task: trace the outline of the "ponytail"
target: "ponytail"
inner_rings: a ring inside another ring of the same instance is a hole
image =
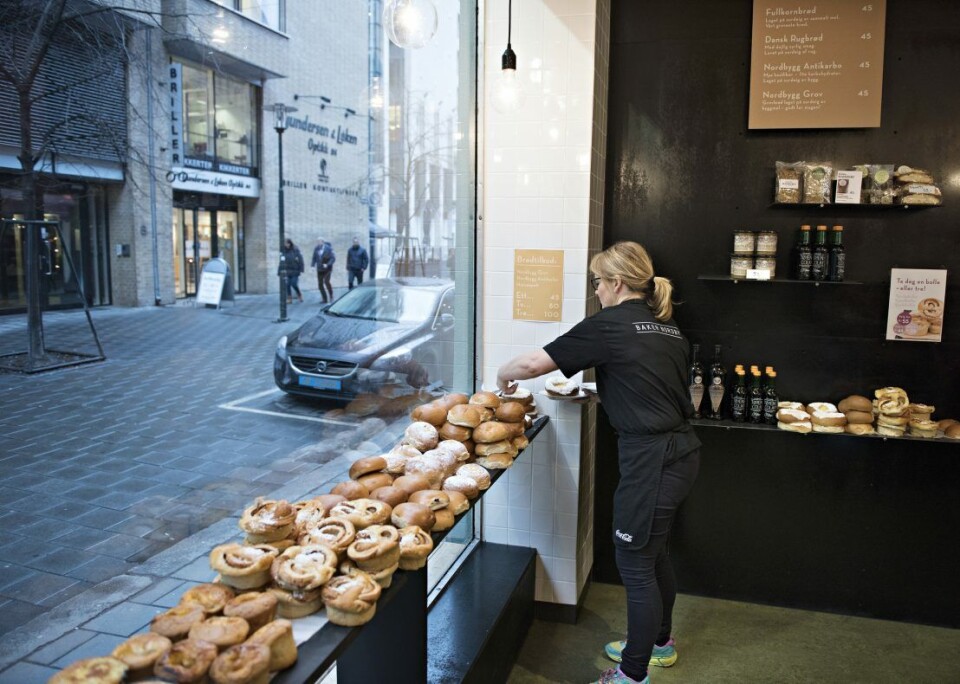
[[[649,303],[657,319],[664,322],[672,318],[673,306],[672,298],[673,288],[672,282],[665,277],[655,276],[653,279],[653,291]]]
[[[618,242],[599,253],[595,254],[591,260],[589,268],[594,274],[608,278],[619,277],[630,291],[637,293],[649,304],[656,318],[664,322],[672,318],[673,308],[673,283],[665,277],[654,276],[654,268],[652,260],[644,247],[638,243],[627,241]]]

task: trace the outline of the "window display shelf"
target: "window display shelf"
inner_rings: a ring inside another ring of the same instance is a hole
[[[951,444],[956,446],[960,445],[960,440],[943,437],[935,438],[925,438],[906,435],[899,437],[891,437],[877,434],[869,435],[855,435],[847,433],[796,433],[780,429],[773,425],[766,424],[742,423],[727,419],[717,420],[700,418],[702,419],[690,419],[690,424],[696,427],[704,427],[731,430],[739,430],[777,432],[801,437],[814,436],[838,437],[873,440],[892,441],[918,441],[929,443]]]
[[[803,209],[837,209],[844,210],[848,209],[853,210],[875,209],[884,211],[893,210],[924,209],[938,208],[944,205],[914,205],[892,204],[848,204],[826,203],[779,203],[775,202],[768,205],[768,208],[777,209],[802,208]]]
[[[780,284],[795,284],[819,286],[822,285],[834,286],[851,285],[866,285],[863,282],[850,280],[838,281],[821,281],[775,278],[767,280],[758,280],[742,278],[737,278],[727,275],[702,274],[697,276],[697,280],[710,281],[724,281],[736,283],[744,282],[751,283]]]

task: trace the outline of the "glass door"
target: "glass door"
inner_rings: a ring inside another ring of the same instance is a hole
[[[237,253],[238,249],[237,231],[238,223],[238,212],[232,211],[218,210],[216,214],[215,253],[227,262],[235,281],[237,277],[238,269]]]
[[[173,211],[174,282],[175,286],[175,297],[181,298],[195,295],[198,276],[198,260],[199,246],[197,238],[197,210],[175,207]]]

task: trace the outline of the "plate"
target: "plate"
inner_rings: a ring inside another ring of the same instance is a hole
[[[589,394],[597,394],[597,386],[596,382],[585,382],[580,385],[581,390]]]
[[[576,394],[565,396],[550,394],[543,390],[536,393],[540,395],[552,400],[567,401],[580,400],[588,398],[589,395],[581,390]]]

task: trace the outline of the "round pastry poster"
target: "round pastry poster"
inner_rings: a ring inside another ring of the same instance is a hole
[[[886,339],[902,341],[940,342],[942,338],[947,271],[931,269],[896,269],[891,269],[891,280],[887,322]]]

